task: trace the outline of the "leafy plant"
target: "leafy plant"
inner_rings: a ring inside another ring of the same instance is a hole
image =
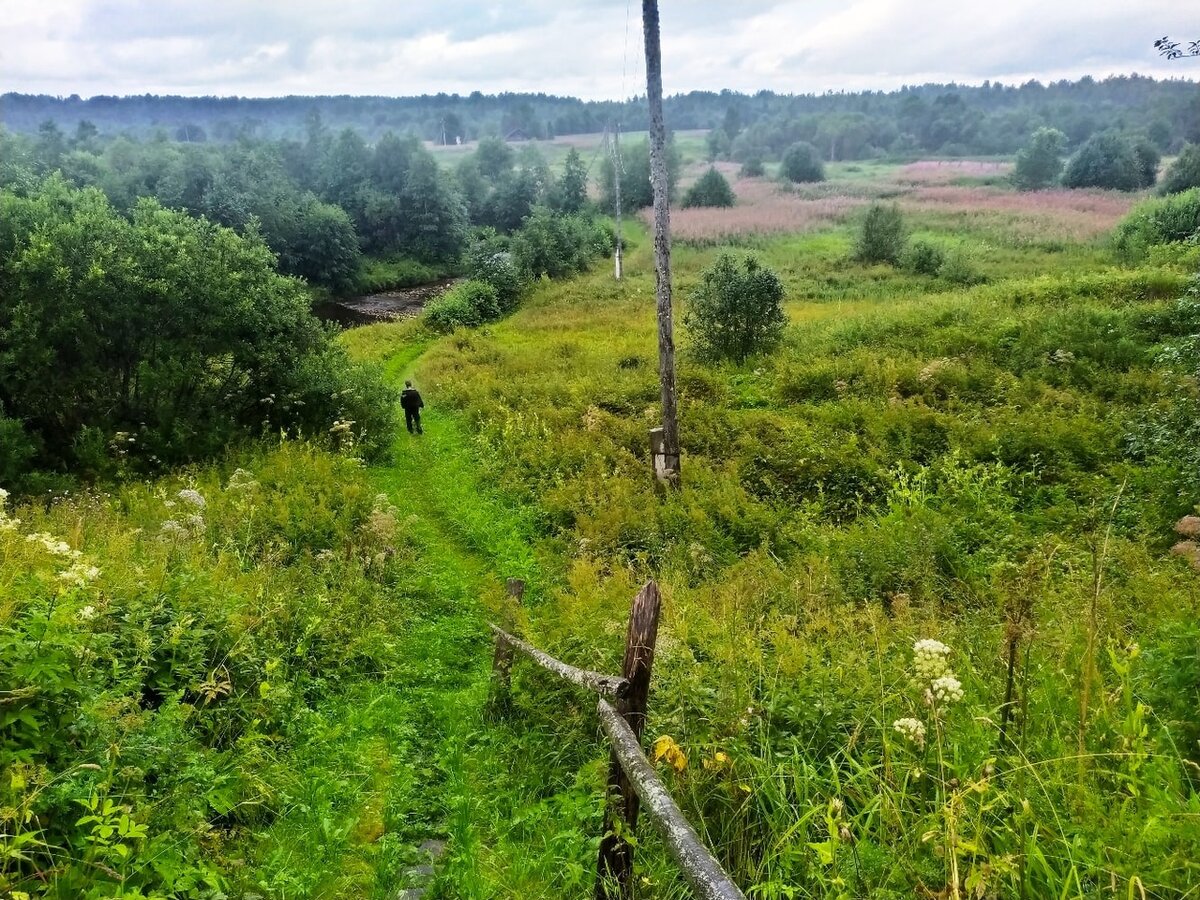
[[[731,359],[741,364],[751,354],[769,351],[781,339],[786,320],[782,305],[784,292],[782,283],[774,272],[761,266],[754,257],[745,257],[740,264],[731,254],[723,254],[701,275],[701,283],[689,300],[685,322],[697,352],[707,359]]]
[[[854,258],[860,262],[871,264],[880,263],[899,264],[906,244],[906,238],[903,219],[898,206],[874,203],[867,211],[855,242],[854,251]]]
[[[682,203],[683,208],[698,207],[732,207],[735,202],[735,196],[728,182],[722,174],[712,167],[691,186],[685,194]]]

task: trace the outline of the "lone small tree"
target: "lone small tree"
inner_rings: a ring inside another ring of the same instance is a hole
[[[906,239],[902,217],[898,206],[876,203],[869,208],[855,244],[854,258],[860,262],[869,264],[880,263],[889,263],[897,266],[905,249]]]
[[[819,153],[812,144],[801,141],[790,146],[782,158],[781,173],[787,179],[795,183],[814,182],[824,181],[825,177],[823,165]]]
[[[723,175],[713,166],[690,187],[683,197],[682,207],[732,207],[735,202],[735,196],[731,187]]]
[[[1044,127],[1036,130],[1031,137],[1029,143],[1018,152],[1012,179],[1015,186],[1020,190],[1035,190],[1047,187],[1055,182],[1061,172],[1063,163],[1062,159],[1067,141],[1066,135],[1057,129]]]
[[[749,255],[740,264],[731,254],[723,254],[703,273],[700,286],[692,296],[684,320],[697,354],[708,360],[731,359],[741,364],[751,354],[768,351],[779,343],[786,323],[783,307],[784,288],[778,276]]]

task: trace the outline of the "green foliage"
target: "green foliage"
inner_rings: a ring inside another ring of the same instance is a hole
[[[553,205],[556,210],[566,213],[579,213],[586,207],[588,201],[587,190],[587,170],[578,149],[571,147],[564,162],[563,172],[555,186],[553,196]]]
[[[742,364],[750,355],[769,351],[780,342],[786,322],[783,306],[784,290],[779,277],[769,269],[762,267],[754,257],[747,256],[740,264],[731,254],[722,254],[701,276],[701,283],[689,299],[685,321],[693,345],[700,356],[709,360],[730,359]]]
[[[1113,242],[1118,255],[1126,261],[1136,261],[1144,258],[1151,248],[1158,245],[1185,241],[1200,233],[1200,188],[1193,188],[1183,192],[1146,200],[1136,206],[1118,226],[1114,234]]]
[[[653,205],[653,191],[650,174],[649,142],[644,140],[637,142],[627,141],[621,144],[621,199],[623,212],[633,212]],[[600,165],[601,208],[607,213],[615,210],[615,171],[611,155],[606,155]],[[669,198],[674,198],[681,162],[680,154],[673,135],[669,133],[666,151],[666,162]]]
[[[903,255],[902,264],[904,268],[916,274],[932,276],[938,275],[945,261],[946,255],[938,245],[922,240],[915,240],[907,247]]]
[[[405,256],[386,256],[388,257],[363,258],[349,288],[355,294],[368,294],[423,285],[437,280],[447,275],[447,268],[431,265]]]
[[[1062,169],[1062,158],[1067,142],[1067,136],[1057,129],[1044,127],[1036,130],[1031,137],[1028,144],[1018,152],[1012,177],[1013,184],[1020,190],[1035,190],[1051,186],[1056,182]]]
[[[763,177],[766,173],[765,166],[761,157],[753,156],[744,161],[739,171],[739,177],[749,178],[754,177]]]
[[[731,187],[723,175],[711,166],[708,171],[697,180],[688,190],[683,197],[682,204],[683,208],[696,207],[732,207],[735,202],[735,196]]]
[[[1139,174],[1139,186],[1145,188],[1151,187],[1156,183],[1158,170],[1161,160],[1161,154],[1157,147],[1148,139],[1144,137],[1138,137],[1133,140],[1133,148]]]
[[[597,221],[583,216],[558,215],[544,207],[537,207],[510,241],[512,256],[519,271],[526,279],[549,278],[563,278],[586,270],[594,259],[611,253],[614,239],[611,231]]]
[[[867,211],[854,244],[854,257],[857,261],[868,264],[885,263],[899,265],[907,242],[903,219],[898,206],[875,203]]]
[[[794,183],[817,182],[825,180],[824,166],[819,153],[811,143],[802,141],[791,145],[783,155],[780,172],[785,179]]]
[[[1124,135],[1110,131],[1096,134],[1087,140],[1079,150],[1068,162],[1062,180],[1064,186],[1070,188],[1100,188],[1127,191],[1132,191],[1145,186],[1145,160],[1139,156],[1132,142]]]
[[[458,284],[429,302],[424,309],[424,320],[433,329],[441,331],[451,331],[461,327],[475,327],[500,318],[502,311],[497,291],[491,284],[481,281],[468,280]]]
[[[1164,175],[1159,187],[1160,193],[1165,194],[1180,193],[1194,187],[1200,187],[1200,144],[1189,143],[1185,145]]]
[[[505,240],[494,235],[490,236],[484,235],[472,244],[465,261],[466,275],[473,280],[485,282],[495,289],[499,306],[503,313],[511,312],[519,304],[526,282]]]
[[[146,466],[204,458],[241,436],[282,430],[323,436],[339,420],[370,451],[380,450],[390,442],[390,398],[379,383],[359,376],[309,312],[307,295],[298,283],[276,275],[270,250],[252,232],[243,238],[228,230],[142,200],[129,221],[117,214],[97,190],[76,191],[53,177],[27,198],[0,192],[0,403],[41,445],[43,465],[83,465],[94,473],[133,462]]]

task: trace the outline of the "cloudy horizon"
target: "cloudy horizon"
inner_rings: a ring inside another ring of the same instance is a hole
[[[93,96],[153,93],[191,96],[386,95],[540,92],[592,100],[625,98],[645,92],[639,3],[617,0],[589,3],[528,0],[516,3],[447,2],[439,5],[387,4],[377,0],[265,0],[252,4],[231,0],[213,0],[203,8],[182,0],[44,0],[34,8],[18,0],[2,0],[4,41],[0,45],[0,92]],[[988,3],[945,0],[854,0],[850,3],[755,0],[740,4],[731,18],[729,4],[661,2],[665,93],[695,90],[796,93],[894,89],[906,84],[1048,81],[1133,74],[1196,80],[1200,75],[1200,60],[1167,61],[1158,56],[1152,41],[1165,34],[1183,40],[1197,37],[1195,19],[1167,0],[1129,4],[1120,0]]]

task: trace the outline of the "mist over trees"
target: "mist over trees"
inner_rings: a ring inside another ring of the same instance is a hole
[[[674,129],[712,129],[713,157],[729,156],[742,162],[754,156],[777,159],[790,144],[803,140],[814,144],[826,160],[863,158],[887,152],[940,152],[948,155],[1015,153],[1038,127],[1054,127],[1066,134],[1072,149],[1096,132],[1111,127],[1144,133],[1164,152],[1176,152],[1185,140],[1200,141],[1200,93],[1193,82],[1132,76],[1010,85],[988,82],[982,85],[924,84],[892,91],[838,92],[810,95],[697,91],[665,98],[665,116]],[[644,97],[614,103],[538,94],[475,94],[443,94],[414,97],[297,97],[267,98],[143,96],[56,97],[10,93],[0,97],[0,117],[8,129],[32,134],[48,119],[70,134],[85,120],[103,134],[126,132],[147,136],[160,132],[186,143],[229,141],[242,137],[301,139],[314,112],[335,132],[350,126],[371,143],[389,131],[413,134],[424,140],[449,144],[491,136],[539,140],[557,135],[600,132],[613,121],[629,132],[648,127]]]

